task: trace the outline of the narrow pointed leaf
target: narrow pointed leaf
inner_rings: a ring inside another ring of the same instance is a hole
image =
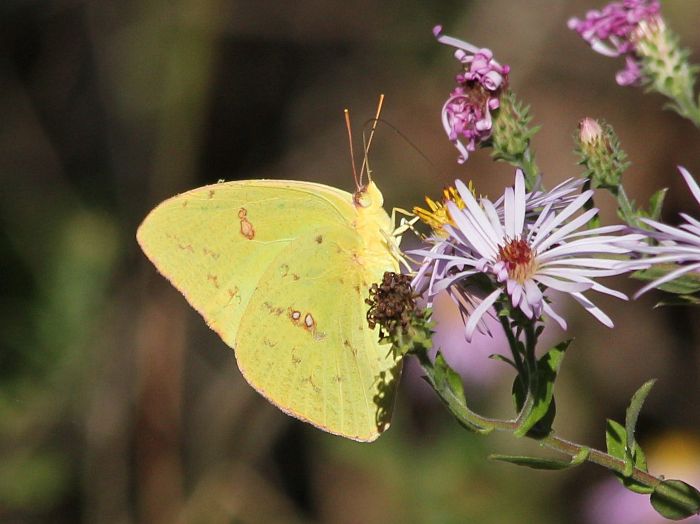
[[[678,306],[695,306],[700,305],[700,297],[696,295],[669,295],[653,307]]]
[[[628,489],[637,493],[647,494],[652,492],[654,489],[631,478],[631,475],[635,467],[643,471],[647,471],[646,457],[640,446],[635,442],[631,452],[627,449],[627,437],[625,428],[614,420],[608,419],[606,429],[606,444],[608,453],[614,457],[624,460],[626,465],[623,473],[614,472],[622,484]]]
[[[489,434],[495,427],[478,424],[474,420],[473,413],[468,409],[461,378],[448,364],[440,352],[438,353],[433,363],[425,356],[419,359],[422,368],[426,374],[424,378],[430,384],[453,415],[463,427],[480,434]]]
[[[693,273],[689,273],[678,278],[663,284],[658,289],[671,293],[682,295],[692,295],[700,290],[700,275]],[[672,271],[678,268],[675,264],[658,264],[648,269],[636,271],[630,275],[634,278],[644,281],[652,281],[660,278]]]
[[[664,517],[671,520],[681,520],[691,516],[700,512],[700,492],[696,489],[686,483],[679,480],[664,480],[656,487],[651,495],[651,503],[655,510]]]
[[[554,383],[566,350],[571,343],[571,339],[560,343],[541,357],[537,363],[535,383],[529,385],[532,404],[530,408],[522,414],[522,419],[520,425],[514,433],[518,438],[526,435],[536,438],[542,438],[550,433],[555,411],[553,400]],[[519,375],[513,384],[513,393],[517,409],[521,411],[524,405],[527,409],[528,389],[522,382]]]
[[[668,188],[662,188],[656,192],[652,195],[649,201],[649,211],[648,213],[649,217],[655,220],[660,218],[664,200],[668,190]]]
[[[634,394],[626,411],[625,423],[626,439],[626,447],[628,451],[633,450],[635,442],[634,435],[638,417],[645,400],[656,381],[656,379],[651,379],[642,385]]]
[[[517,369],[517,368],[514,362],[509,358],[503,355],[499,354],[492,354],[487,358],[489,358],[496,361],[500,361],[506,363],[510,365],[514,368]]]

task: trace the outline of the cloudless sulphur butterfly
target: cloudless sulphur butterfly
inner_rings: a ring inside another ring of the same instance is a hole
[[[372,283],[381,282],[384,271],[399,271],[392,244],[393,223],[382,207],[383,195],[372,181],[355,195],[326,185],[301,181],[251,180],[215,184],[198,188],[166,200],[149,214],[136,233],[139,244],[156,267],[185,297],[229,346],[233,347],[241,373],[254,388],[283,411],[331,433],[362,441],[373,441],[388,427],[400,365],[386,345],[379,345],[377,333],[369,329],[366,319],[368,290]]]

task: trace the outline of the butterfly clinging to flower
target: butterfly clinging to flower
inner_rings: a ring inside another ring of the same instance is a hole
[[[389,425],[396,382],[400,372],[400,362],[368,327],[366,298],[372,283],[381,282],[384,272],[399,270],[399,259],[392,221],[383,208],[383,196],[373,181],[363,184],[359,179],[354,194],[317,183],[283,180],[251,180],[219,183],[187,191],[160,204],[145,219],[137,231],[138,243],[155,266],[182,294],[234,351],[241,373],[254,388],[283,411],[331,433],[362,441],[375,440]]]

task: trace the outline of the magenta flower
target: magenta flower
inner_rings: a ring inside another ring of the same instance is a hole
[[[461,40],[443,35],[441,26],[436,26],[433,31],[439,43],[456,48],[454,56],[462,64],[463,70],[456,77],[457,86],[451,93],[442,110],[442,124],[448,136],[460,153],[458,162],[463,163],[467,160],[469,153],[475,150],[478,144],[488,139],[492,131],[492,112],[500,106],[499,95],[507,83],[509,67],[498,63],[489,49],[479,48]]]
[[[607,315],[582,294],[589,289],[625,299],[625,295],[598,283],[594,278],[610,276],[626,272],[627,268],[617,268],[618,260],[605,257],[629,253],[630,249],[620,244],[636,242],[644,236],[640,234],[613,235],[626,227],[621,225],[580,230],[599,212],[594,207],[573,218],[591,197],[594,191],[585,191],[561,209],[552,198],[537,212],[528,215],[523,173],[517,170],[514,187],[505,189],[502,215],[490,200],[483,198],[478,202],[464,184],[458,180],[456,186],[466,206],[460,210],[452,201],[447,204],[454,226],[448,224],[443,227],[450,235],[446,238],[434,238],[432,249],[414,251],[412,255],[423,256],[423,262],[413,282],[415,289],[430,296],[447,289],[467,318],[465,330],[466,340],[471,340],[474,331],[481,327],[482,318],[505,293],[511,305],[530,319],[540,318],[544,314],[554,319],[565,330],[567,322],[555,312],[546,296],[549,289],[567,293],[606,326],[612,327],[613,323]]]
[[[571,18],[568,22],[568,27],[578,33],[596,52],[610,57],[625,56],[626,67],[616,74],[616,79],[619,85],[636,85],[642,82],[642,76],[639,58],[636,52],[636,33],[642,22],[648,22],[658,18],[660,13],[660,4],[658,0],[623,0],[609,3],[601,11],[592,10],[587,13],[585,19]]]

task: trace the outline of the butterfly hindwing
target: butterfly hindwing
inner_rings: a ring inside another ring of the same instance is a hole
[[[285,411],[328,431],[359,440],[374,440],[387,426],[393,399],[381,397],[386,384],[395,378],[397,363],[386,345],[380,347],[376,331],[369,330],[366,319],[368,289],[372,282],[380,281],[384,270],[369,268],[361,262],[362,239],[345,225],[317,229],[310,234],[300,237],[279,253],[262,276],[241,321],[235,348],[240,369],[248,381],[266,397]]]

